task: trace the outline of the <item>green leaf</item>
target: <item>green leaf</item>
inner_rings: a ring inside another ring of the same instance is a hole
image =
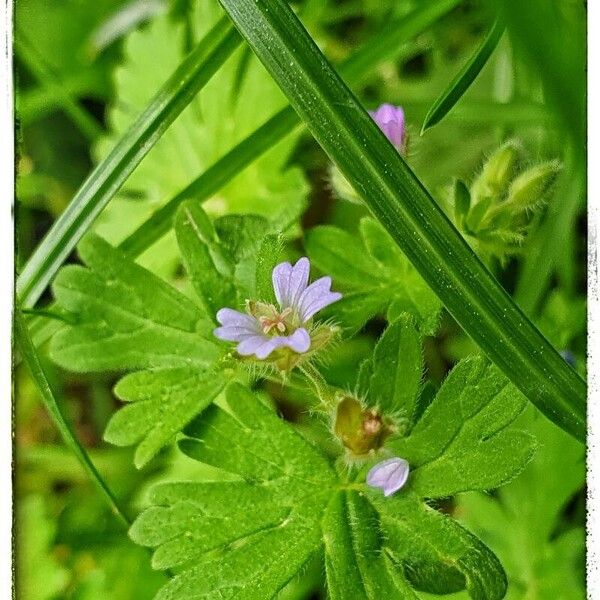
[[[71,315],[74,324],[64,326],[52,339],[50,351],[53,360],[68,370],[87,372],[91,371],[149,369],[127,375],[117,384],[115,392],[121,399],[132,402],[114,415],[105,432],[106,441],[122,446],[139,444],[135,456],[135,465],[140,469],[191,420],[212,402],[226,384],[230,373],[218,370],[224,365],[216,362],[225,355],[212,335],[214,313],[201,310],[194,302],[154,275],[135,263],[98,236],[89,233],[79,245],[79,254],[87,267],[73,265],[62,268],[54,283],[54,292],[61,309]],[[205,235],[215,234],[208,220],[202,221],[202,212],[186,213],[184,205],[179,233],[187,263],[196,269],[200,266],[196,262],[205,247],[185,219],[197,217]],[[192,279],[196,282],[197,271],[192,270]]]
[[[502,567],[486,547],[451,519],[431,509],[407,486],[393,497],[384,498],[380,491],[367,488],[364,483],[346,481],[347,470],[333,471],[326,456],[311,445],[269,407],[239,384],[231,384],[227,390],[227,409],[214,404],[184,430],[187,437],[178,443],[183,452],[193,459],[220,469],[223,476],[207,481],[160,484],[152,490],[151,506],[139,516],[129,532],[136,543],[154,548],[153,567],[176,569],[177,574],[158,594],[160,600],[186,600],[194,598],[270,598],[310,562],[324,555],[330,598],[418,598],[411,587],[445,593],[467,588],[473,600],[501,600],[506,584]]]
[[[175,222],[175,227],[177,238],[184,264],[195,290],[205,309],[207,315],[214,317],[219,309],[228,306],[233,306],[236,301],[236,294],[235,285],[233,280],[234,266],[228,253],[223,246],[210,220],[200,205],[192,200],[183,204],[177,214]]]
[[[438,123],[447,115],[466,92],[488,61],[499,42],[504,32],[504,25],[496,21],[481,44],[472,56],[462,68],[443,93],[438,97],[429,110],[423,122],[421,133]]]
[[[584,599],[585,595],[585,577],[584,566],[585,538],[583,530],[579,527],[569,530],[558,529],[564,521],[564,510],[575,494],[583,488],[585,480],[585,449],[531,409],[524,413],[519,424],[525,426],[542,441],[533,459],[521,476],[500,490],[493,497],[478,493],[465,494],[459,498],[457,511],[464,523],[496,551],[508,573],[510,598],[529,596],[541,599],[562,598]]]
[[[180,571],[163,589],[158,597],[163,600],[199,597],[214,598],[232,597],[234,593],[240,598],[270,598],[286,584],[321,547],[320,521],[336,478],[325,458],[239,385],[229,387],[227,396],[232,415],[214,405],[185,431],[194,438],[181,442],[181,449],[192,457],[240,476],[239,482],[191,483],[164,484],[155,488],[152,498],[155,505],[140,516],[129,533],[137,543],[158,547],[153,559],[155,568],[179,567]]]
[[[123,250],[136,257],[169,231],[173,216],[181,202],[192,197],[203,202],[217,192],[243,170],[289,134],[295,131],[300,122],[296,112],[289,105],[274,115],[235,146],[176,194],[160,209],[156,212],[122,243]],[[424,31],[437,20],[456,6],[460,0],[429,0],[421,3],[406,15],[392,21],[340,66],[340,72],[348,83],[354,85],[359,83],[367,76],[371,75],[375,66],[386,60],[395,58],[405,46],[404,42]]]
[[[131,403],[120,410],[110,419],[104,434],[104,440],[119,446],[128,446],[138,444],[135,454],[134,461],[137,468],[141,468],[153,458],[160,449],[171,441],[176,433],[182,430],[190,421],[210,404],[225,386],[227,381],[223,373],[211,371],[201,371],[196,368],[180,367],[136,372],[128,375],[121,379],[115,388],[115,393],[120,399]]]
[[[533,437],[525,432],[506,429],[523,410],[526,402],[521,393],[493,366],[489,366],[482,357],[462,360],[451,372],[433,400],[408,436],[391,442],[390,446],[396,454],[408,460],[412,468],[418,467],[411,479],[411,488],[425,497],[442,497],[473,489],[492,489],[504,484],[517,475],[532,458],[535,446]]]
[[[382,551],[385,545],[384,538],[378,514],[370,503],[362,496],[353,492],[338,492],[330,502],[323,521],[325,561],[328,593],[330,600],[345,600],[349,598],[360,600],[378,600],[382,598],[405,598],[409,600],[418,598],[407,582],[402,571],[393,562],[388,554]]]
[[[461,326],[527,397],[554,422],[581,440],[585,437],[586,388],[584,383],[517,307],[449,221],[441,209],[329,64],[285,0],[220,0],[237,27],[290,100],[315,137],[413,264]]]
[[[186,187],[193,179],[267,120],[286,103],[285,98],[254,55],[241,47],[220,69],[154,146],[98,220],[97,231],[112,243],[119,243],[161,208],[165,202]],[[174,20],[165,15],[155,19],[148,28],[134,32],[125,39],[125,63],[115,73],[116,102],[109,112],[112,133],[97,147],[97,156],[103,156],[114,141],[126,131],[133,111],[144,106],[160,83],[160,73],[173,69],[182,60],[187,34],[200,39],[223,13],[216,0],[193,4],[187,23]],[[256,213],[271,218],[279,214],[287,229],[296,222],[306,205],[307,186],[302,172],[296,167],[288,168],[289,157],[298,137],[293,135],[274,144],[267,153],[242,172],[236,170],[234,178],[205,197],[205,211],[213,217],[233,212]],[[154,270],[155,265],[172,270],[178,256],[175,242],[170,236],[155,249],[142,257],[142,264]],[[186,197],[199,203],[203,189]],[[167,229],[171,229],[173,214],[166,218]],[[124,220],[122,211],[127,211],[129,218]]]
[[[127,258],[119,251],[96,235],[90,234],[80,244],[79,253],[87,268],[75,265],[62,268],[53,285],[54,294],[61,307],[76,315],[77,322],[58,331],[52,340],[50,353],[54,361],[68,370],[82,372],[180,366],[193,366],[204,369],[218,359],[221,353],[216,343],[201,334],[200,329],[208,326],[207,315],[190,300],[172,287]]]
[[[30,258],[17,279],[17,294],[24,308],[32,307],[67,257],[104,207],[154,144],[239,44],[239,36],[230,28],[225,20],[221,20],[183,61],[176,69],[148,104],[141,107],[140,115],[119,139],[111,151],[89,176],[60,217],[56,220],[49,232]]]
[[[351,291],[344,294],[342,301],[336,304],[332,312],[333,317],[352,331],[360,328],[365,322],[379,313],[387,311],[387,319],[392,322],[399,318],[402,313],[408,313],[414,317],[420,328],[426,334],[432,334],[437,328],[441,303],[407,259],[384,228],[371,217],[364,217],[359,224],[362,241],[360,246],[351,234],[332,226],[318,226],[306,233],[305,245],[312,261],[325,273],[332,276],[335,284]]]
[[[382,524],[386,532],[389,551],[394,560],[404,562],[407,575],[415,588],[433,593],[446,593],[466,588],[472,600],[502,600],[506,590],[506,578],[500,562],[479,540],[451,519],[421,503],[416,502],[414,497],[394,496],[386,499],[379,496],[374,504],[380,513]]]
[[[410,316],[404,315],[388,327],[378,342],[374,352],[372,373],[367,394],[367,403],[380,409],[383,414],[393,414],[411,424],[413,419],[422,376],[423,366],[421,343],[421,338]]]

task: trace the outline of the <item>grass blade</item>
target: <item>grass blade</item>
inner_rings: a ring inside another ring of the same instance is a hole
[[[292,132],[302,123],[294,110],[289,106],[280,111],[220,159],[168,202],[119,245],[121,249],[132,256],[138,256],[170,230],[172,219],[179,205],[186,199],[193,198],[201,202],[209,198],[240,172],[276,143]],[[392,22],[340,66],[340,74],[349,85],[355,85],[372,72],[374,66],[401,53],[402,44],[425,30],[454,7],[459,4],[460,0],[431,0],[424,3],[407,15]]]
[[[449,85],[433,104],[427,114],[422,125],[421,134],[428,129],[442,120],[450,111],[465,93],[484,67],[502,37],[505,26],[496,21],[481,44],[473,55],[458,73]]]
[[[513,302],[453,226],[428,192],[329,64],[301,24],[285,0],[220,0],[235,24],[289,99],[316,139],[337,165],[462,327],[528,398],[550,419],[580,440],[585,440],[586,385]]]
[[[22,31],[16,30],[15,41],[15,48],[19,57],[48,94],[56,98],[58,104],[85,137],[90,141],[102,135],[103,131],[101,126],[80,104],[71,94],[67,87],[45,62],[43,58],[36,49],[35,45],[31,43]],[[20,104],[20,98],[17,98],[17,103]]]
[[[45,406],[68,448],[72,451],[94,483],[96,484],[102,495],[113,512],[127,528],[131,524],[108,485],[94,466],[85,449],[80,443],[64,418],[52,391],[39,359],[23,317],[19,310],[15,310],[15,324],[16,336],[22,356],[28,367],[32,377],[38,388]]]
[[[93,171],[28,261],[17,280],[17,292],[21,305],[25,308],[32,308],[58,269],[104,207],[162,134],[237,47],[241,39],[224,18],[211,30],[181,64],[109,154]]]

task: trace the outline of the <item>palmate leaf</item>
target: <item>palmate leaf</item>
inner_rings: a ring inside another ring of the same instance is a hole
[[[286,104],[285,98],[257,59],[241,47],[219,70],[199,95],[189,105],[149,152],[99,218],[96,231],[113,243],[120,242],[166,202],[208,167]],[[97,155],[102,156],[123,133],[138,110],[144,107],[164,76],[180,62],[185,54],[186,24],[163,15],[154,19],[147,28],[132,33],[126,38],[123,65],[115,71],[116,102],[108,114],[111,132],[98,146]],[[271,149],[231,181],[206,203],[206,211],[213,215],[221,215],[232,212],[252,212],[268,216],[287,210],[287,226],[294,223],[304,208],[307,185],[299,169],[285,167],[298,135],[292,135]],[[202,37],[224,13],[215,0],[207,0],[195,4],[189,20],[194,39]],[[157,249],[143,256],[142,264],[154,269],[177,260],[176,246],[171,236],[159,244]]]
[[[512,395],[505,393],[506,379],[480,361],[469,361],[457,368],[445,394],[457,392],[456,386],[477,366],[477,376],[488,383],[483,389],[467,385],[470,394],[459,395],[464,412],[454,410],[448,434],[440,444],[424,439],[424,431],[446,418],[444,393],[432,403],[407,440],[396,441],[413,457],[413,471],[406,486],[393,497],[384,498],[380,491],[368,488],[363,482],[348,480],[346,471],[335,472],[327,458],[278,417],[273,410],[238,383],[227,388],[227,409],[213,405],[187,427],[179,446],[189,457],[222,470],[228,477],[239,476],[239,481],[188,482],[160,484],[152,490],[151,507],[141,514],[129,532],[135,542],[154,548],[153,566],[159,569],[172,569],[177,573],[157,596],[161,600],[248,598],[271,598],[313,558],[324,555],[329,596],[334,599],[418,598],[415,590],[444,593],[466,589],[473,600],[501,600],[507,584],[501,564],[486,546],[452,519],[430,508],[423,500],[445,496],[452,489],[488,489],[520,471],[531,457],[532,439],[524,436],[520,443],[527,448],[515,458],[505,453],[507,447],[501,447],[490,468],[479,454],[479,440],[469,420],[461,427],[463,415],[485,419],[490,425],[485,434],[496,440],[508,441],[510,433],[501,431],[512,419],[496,416],[498,402],[523,406],[524,400],[511,385]],[[458,459],[473,464],[462,476],[453,470]],[[448,475],[434,472],[444,460],[448,466]]]
[[[564,433],[558,430],[542,417],[529,410],[520,421],[542,441],[531,463],[527,466],[522,476],[503,488],[493,497],[478,493],[466,494],[459,498],[458,513],[463,521],[495,550],[505,566],[509,580],[508,599],[515,600],[526,597],[537,600],[563,599],[576,600],[585,598],[584,560],[585,546],[585,533],[581,527],[557,531],[566,505],[583,486],[585,479],[585,449]]]
[[[105,371],[134,371],[120,380],[115,389],[116,396],[129,404],[113,416],[105,432],[105,440],[123,446],[139,444],[135,454],[135,466],[142,467],[188,423],[215,399],[236,372],[227,361],[226,349],[212,334],[217,310],[225,306],[241,306],[245,298],[256,297],[258,260],[268,258],[263,246],[280,224],[276,216],[272,221],[258,215],[225,215],[212,222],[200,206],[191,201],[181,206],[176,219],[176,232],[183,259],[199,302],[195,302],[136,263],[95,234],[85,237],[79,247],[79,254],[86,266],[73,265],[63,268],[55,280],[54,291],[59,307],[72,323],[57,332],[51,343],[51,356],[60,365],[69,370],[84,372]]]
[[[72,265],[61,269],[54,283],[54,292],[60,307],[68,312],[73,323],[59,330],[52,340],[51,353],[53,360],[66,369],[83,372],[111,370],[115,371],[148,369],[130,374],[120,381],[115,391],[121,399],[133,402],[112,417],[105,434],[107,440],[118,445],[140,444],[135,455],[136,466],[142,467],[187,423],[213,400],[225,385],[226,379],[222,373],[215,377],[215,365],[223,355],[223,351],[209,336],[212,322],[207,312],[169,285],[127,258],[118,250],[96,235],[88,235],[79,245],[79,255],[87,267]]]
[[[438,326],[441,303],[395,243],[387,231],[372,217],[364,217],[360,224],[362,247],[358,245],[355,237],[341,229],[331,226],[318,226],[307,233],[305,244],[310,258],[322,271],[331,275],[338,285],[348,291],[341,302],[335,306],[336,318],[352,331],[361,327],[369,319],[378,314],[387,312],[388,320],[393,321],[402,313],[409,313],[414,317],[423,333],[432,334]]]
[[[58,364],[70,370],[81,372],[188,366],[205,369],[218,359],[221,353],[217,345],[198,332],[209,324],[207,314],[192,301],[156,276],[128,259],[118,250],[96,235],[89,235],[78,247],[79,255],[88,268],[74,265],[63,268],[54,282],[53,290],[59,305],[73,315],[74,325],[64,328],[53,337],[50,354]]]

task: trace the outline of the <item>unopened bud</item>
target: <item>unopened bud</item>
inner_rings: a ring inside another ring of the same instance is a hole
[[[506,206],[512,210],[520,212],[534,207],[544,201],[549,190],[552,186],[560,169],[560,164],[556,161],[550,161],[530,168],[515,178],[510,186],[506,202]]]
[[[507,142],[495,151],[484,164],[480,173],[471,186],[471,190],[473,202],[476,203],[487,197],[495,198],[501,196],[508,186],[517,163],[519,153],[515,142]]]

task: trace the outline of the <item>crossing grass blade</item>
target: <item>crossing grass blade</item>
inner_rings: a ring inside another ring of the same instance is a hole
[[[550,419],[580,440],[585,440],[585,415],[586,387],[584,381],[576,374],[515,304],[452,225],[433,198],[379,129],[322,54],[285,0],[221,0],[222,4],[243,36],[277,82],[312,133],[403,251],[461,326],[528,398]]]
[[[473,55],[456,75],[447,88],[435,101],[428,112],[422,125],[421,134],[428,129],[438,123],[448,114],[469,88],[486,64],[499,42],[504,32],[504,25],[496,21],[481,44]]]
[[[66,445],[78,459],[84,469],[96,485],[109,506],[117,517],[126,527],[130,527],[130,521],[114,495],[94,465],[85,449],[80,443],[62,414],[46,376],[32,341],[24,319],[20,311],[15,310],[15,334],[22,356],[41,395],[45,407],[64,440]]]
[[[231,150],[171,199],[127,238],[121,243],[120,248],[131,256],[138,256],[170,230],[172,226],[172,219],[179,205],[186,199],[193,198],[200,202],[205,201],[270,148],[302,124],[293,108],[289,106],[280,111]],[[405,43],[426,29],[459,4],[460,0],[431,0],[423,3],[406,15],[389,23],[386,27],[340,65],[340,74],[349,85],[355,85],[371,73],[376,65],[395,56],[400,53]]]
[[[23,308],[32,308],[61,265],[107,203],[168,127],[231,54],[241,41],[238,35],[224,16],[211,30],[181,64],[104,160],[92,172],[27,262],[17,281],[17,295]]]

